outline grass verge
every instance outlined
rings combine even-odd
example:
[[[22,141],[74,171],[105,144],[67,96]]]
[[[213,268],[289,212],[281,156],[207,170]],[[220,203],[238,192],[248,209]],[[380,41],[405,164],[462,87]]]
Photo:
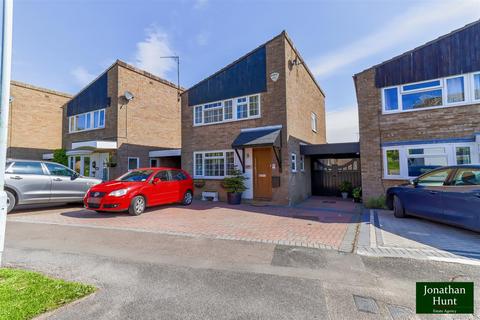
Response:
[[[0,320],[19,320],[30,319],[42,313],[53,310],[61,306],[92,293],[95,291],[95,287],[89,285],[50,278],[38,273],[29,271],[7,268],[0,268]]]

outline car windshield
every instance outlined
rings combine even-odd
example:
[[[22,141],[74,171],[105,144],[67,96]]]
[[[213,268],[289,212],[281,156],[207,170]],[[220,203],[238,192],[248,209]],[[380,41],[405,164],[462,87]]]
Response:
[[[153,172],[153,170],[134,170],[128,172],[122,176],[116,179],[117,181],[130,182],[142,182],[146,181]]]

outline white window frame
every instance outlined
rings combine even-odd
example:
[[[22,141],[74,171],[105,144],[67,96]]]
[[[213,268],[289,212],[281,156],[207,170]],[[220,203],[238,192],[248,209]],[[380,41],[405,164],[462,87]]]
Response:
[[[455,107],[476,104],[480,101],[480,99],[475,99],[474,92],[474,75],[479,74],[479,72],[472,72],[474,73],[461,74],[440,78],[417,82],[403,84],[395,86],[390,86],[381,88],[382,110],[382,114],[388,114],[408,112],[412,112],[451,107]],[[442,89],[442,105],[422,108],[404,110],[403,108],[402,95],[435,90],[439,89]],[[448,103],[448,96],[447,79],[457,78],[459,77],[463,77],[464,85],[464,89],[465,101],[457,102]],[[398,109],[394,110],[386,110],[385,101],[385,91],[393,88],[397,88]],[[403,87],[405,86],[425,83],[434,81],[440,81],[440,85],[431,87],[404,91]]]
[[[128,171],[133,170],[140,168],[139,157],[128,157],[127,164]],[[135,168],[130,168],[130,161],[131,159],[135,159],[137,164],[137,167]]]
[[[69,117],[68,116],[69,129],[69,133],[74,133],[88,131],[101,129],[105,128],[106,119],[106,109],[98,109],[91,111],[87,112],[73,115]],[[88,117],[88,114],[90,114],[90,119],[89,123],[85,125],[85,129],[81,130],[76,130],[76,117],[83,115],[85,115],[85,119],[89,118]],[[98,112],[99,122],[99,123],[98,127],[94,127],[95,121],[94,122],[96,112]],[[103,111],[103,123],[101,126],[101,119],[100,115]]]
[[[196,179],[203,179],[220,180],[230,176],[232,175],[227,175],[227,160],[226,153],[228,152],[232,152],[233,154],[234,166],[238,157],[233,149],[225,149],[223,150],[219,150],[199,151],[193,152],[193,177]],[[208,153],[223,153],[222,157],[219,156],[219,158],[223,158],[224,162],[224,171],[225,175],[223,176],[205,176],[205,163],[206,157],[204,155]],[[202,174],[198,175],[196,171],[196,157],[197,153],[202,155]]]
[[[297,164],[296,159],[297,161],[296,154],[297,153],[291,153],[291,172],[296,173],[297,171]]]
[[[316,113],[312,112],[311,113],[311,128],[313,132],[317,133],[317,117]]]
[[[204,126],[230,122],[247,120],[261,118],[261,93],[255,94],[244,96],[230,98],[219,101],[215,101],[193,106],[193,126]],[[205,105],[213,104],[216,103],[222,103],[218,108],[223,108],[222,121],[213,122],[205,123]],[[247,110],[247,117],[243,118],[237,118],[237,111],[238,99],[242,98],[246,98]],[[258,96],[258,115],[250,116],[250,97],[254,96]],[[232,119],[225,119],[225,101],[232,101]],[[196,123],[195,112],[197,108],[200,108],[202,117],[201,118],[201,122]]]
[[[301,172],[305,172],[305,157],[304,155],[300,155],[300,170]]]
[[[408,175],[408,159],[410,157],[407,150],[411,149],[438,148],[445,148],[445,153],[447,160],[447,165],[457,165],[456,154],[456,147],[470,147],[471,164],[480,164],[480,144],[472,141],[473,142],[457,142],[437,143],[419,144],[415,144],[392,146],[383,147],[382,150],[383,179],[404,180],[412,179],[417,177]],[[400,175],[389,175],[387,168],[387,150],[399,150]]]

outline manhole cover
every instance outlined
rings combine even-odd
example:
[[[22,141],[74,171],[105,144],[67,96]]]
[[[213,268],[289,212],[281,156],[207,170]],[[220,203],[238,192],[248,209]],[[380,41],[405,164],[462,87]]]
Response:
[[[389,312],[394,320],[410,320],[417,319],[417,318],[411,309],[402,306],[392,305],[388,304],[387,307],[389,311]]]

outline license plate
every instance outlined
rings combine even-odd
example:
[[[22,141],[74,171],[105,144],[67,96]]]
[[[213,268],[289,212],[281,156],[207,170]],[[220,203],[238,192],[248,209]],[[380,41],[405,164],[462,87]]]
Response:
[[[92,197],[88,198],[87,202],[90,203],[95,204],[99,204],[101,200],[101,198],[90,198]]]

